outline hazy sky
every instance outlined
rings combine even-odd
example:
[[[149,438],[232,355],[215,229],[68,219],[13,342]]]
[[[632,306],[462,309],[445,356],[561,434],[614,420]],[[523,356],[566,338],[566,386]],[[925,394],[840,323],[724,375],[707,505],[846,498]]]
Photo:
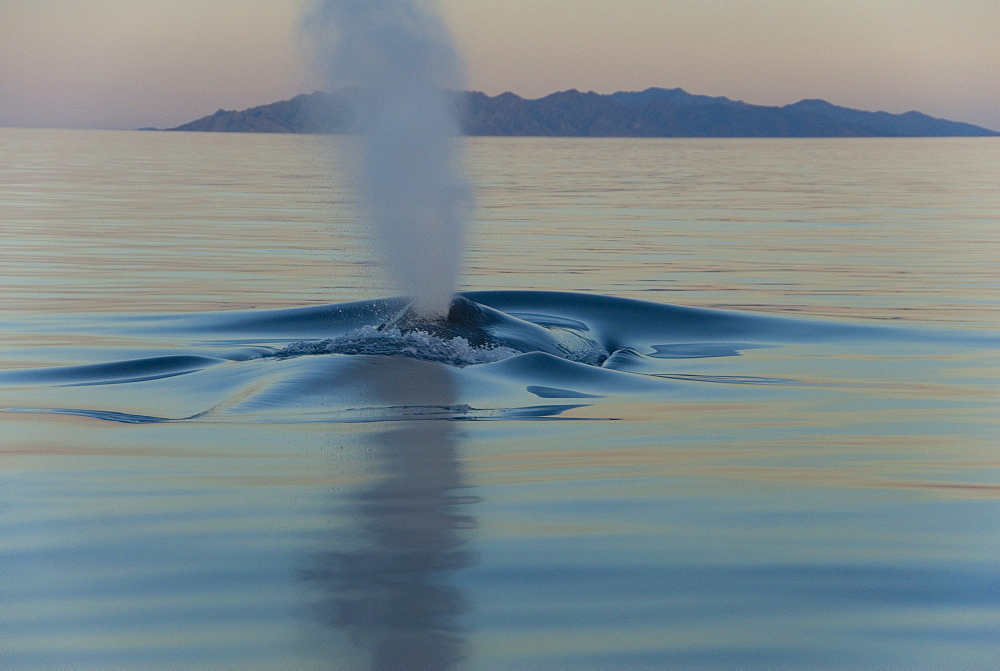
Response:
[[[571,88],[606,93],[660,86],[775,106],[817,96],[850,107],[898,112],[914,109],[936,116],[1000,128],[1000,0],[440,0],[439,5],[466,63],[467,87],[495,94],[509,90],[529,98]],[[0,0],[0,125],[111,128],[176,125],[221,109],[243,109],[323,88],[321,77],[313,73],[300,24],[309,0]]]

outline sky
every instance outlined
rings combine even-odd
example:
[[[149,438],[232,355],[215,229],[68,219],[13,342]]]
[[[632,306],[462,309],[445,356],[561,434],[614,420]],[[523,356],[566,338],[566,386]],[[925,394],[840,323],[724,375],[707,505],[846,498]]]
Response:
[[[465,63],[466,87],[495,95],[509,90],[529,99],[572,88],[601,92],[681,87],[692,93],[728,97],[762,105],[784,105],[805,98],[821,98],[843,106],[900,113],[914,109],[935,116],[1000,129],[1000,0],[440,0],[437,5]],[[0,126],[23,126],[115,129],[175,126],[222,109],[243,109],[326,88],[302,24],[311,0],[0,0]]]

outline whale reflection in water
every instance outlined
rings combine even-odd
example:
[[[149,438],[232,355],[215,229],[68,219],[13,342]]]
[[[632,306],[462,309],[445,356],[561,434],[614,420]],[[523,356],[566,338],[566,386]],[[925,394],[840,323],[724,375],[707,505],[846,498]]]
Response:
[[[316,639],[327,659],[338,660],[350,668],[393,669],[446,669],[461,661],[467,654],[461,617],[469,608],[467,596],[451,582],[454,573],[475,563],[467,542],[477,522],[464,510],[477,499],[470,495],[461,470],[460,447],[454,421],[414,421],[405,409],[422,402],[444,407],[454,403],[454,383],[447,368],[405,357],[354,358],[358,376],[368,380],[368,402],[394,409],[384,430],[364,435],[375,467],[371,483],[359,487],[348,499],[355,516],[353,533],[335,532],[316,549],[299,572],[301,583],[309,588],[315,619],[330,629]],[[351,646],[339,642],[338,634],[345,634]]]

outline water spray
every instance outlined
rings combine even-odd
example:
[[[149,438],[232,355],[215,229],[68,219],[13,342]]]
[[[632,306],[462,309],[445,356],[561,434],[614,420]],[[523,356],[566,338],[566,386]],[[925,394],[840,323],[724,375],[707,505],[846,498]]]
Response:
[[[457,282],[463,245],[463,221],[471,203],[470,188],[455,170],[461,138],[457,93],[462,87],[460,60],[444,25],[428,3],[415,0],[325,0],[307,23],[316,38],[331,86],[352,91],[361,142],[360,161],[364,200],[374,223],[376,241],[397,289],[413,298],[413,309],[429,318],[446,316]]]

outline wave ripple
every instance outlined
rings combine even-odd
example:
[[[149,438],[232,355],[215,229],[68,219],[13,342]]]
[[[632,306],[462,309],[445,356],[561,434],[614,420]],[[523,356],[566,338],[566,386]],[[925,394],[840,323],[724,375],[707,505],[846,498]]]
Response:
[[[60,324],[61,340],[72,345],[29,348],[22,355],[26,361],[49,359],[72,364],[0,371],[1,410],[66,414],[127,423],[174,421],[300,422],[372,422],[415,417],[473,420],[500,419],[553,419],[577,407],[628,398],[627,404],[701,398],[727,402],[778,394],[837,393],[880,385],[865,362],[877,351],[889,361],[902,355],[910,368],[946,343],[959,348],[996,348],[996,339],[983,336],[681,307],[605,296],[551,292],[492,291],[466,293],[449,319],[411,321],[406,315],[406,301],[398,298],[278,310],[166,315],[92,315]],[[573,405],[537,406],[538,399],[571,399]],[[104,339],[114,343],[114,349],[84,345]]]

